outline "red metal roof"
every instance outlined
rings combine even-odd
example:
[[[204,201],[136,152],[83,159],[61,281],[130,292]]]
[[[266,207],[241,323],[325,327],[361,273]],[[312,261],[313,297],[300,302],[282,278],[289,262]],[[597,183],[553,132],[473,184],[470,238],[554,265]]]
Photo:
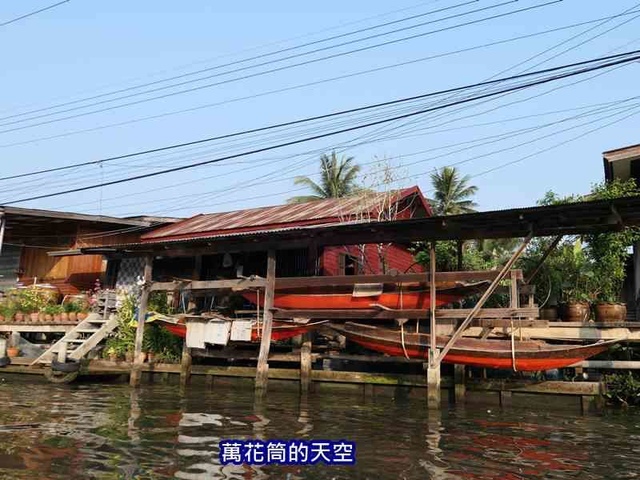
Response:
[[[257,208],[227,212],[198,215],[182,221],[156,229],[141,236],[142,242],[150,242],[193,239],[223,235],[316,225],[327,225],[358,221],[378,221],[377,213],[386,193],[376,193],[359,196],[321,200],[310,202]],[[406,206],[407,218],[418,216],[432,216],[431,208],[419,188],[415,186],[392,193],[391,201],[396,203],[403,202]]]

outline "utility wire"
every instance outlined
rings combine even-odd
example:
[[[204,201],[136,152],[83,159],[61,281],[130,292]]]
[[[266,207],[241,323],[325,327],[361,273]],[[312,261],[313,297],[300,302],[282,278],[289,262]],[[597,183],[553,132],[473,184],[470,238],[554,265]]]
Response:
[[[34,138],[27,140],[4,144],[0,144],[0,148],[5,148],[30,144],[79,134],[88,133],[110,128],[123,126],[150,120],[157,119],[179,114],[188,113],[208,108],[220,106],[236,102],[258,98],[274,94],[281,93],[369,74],[454,55],[514,42],[578,27],[639,12],[635,11],[623,14],[599,18],[533,33],[450,51],[374,68],[300,84],[229,99],[183,109],[169,111],[161,113],[113,123],[52,135]]]
[[[97,165],[108,162],[195,145],[276,129],[329,118],[362,111],[400,104],[445,94],[459,92],[479,87],[494,85],[508,81],[521,79],[601,62],[615,62],[602,67],[592,68],[585,71],[599,70],[614,65],[622,65],[634,61],[623,58],[639,54],[640,49],[620,54],[608,56],[527,73],[438,91],[350,109],[295,120],[237,132],[181,143],[96,160],[13,175],[0,177],[0,181],[20,178],[47,173],[62,171],[90,165]]]
[[[12,204],[57,196],[143,179],[198,167],[231,159],[277,149],[353,131],[410,117],[468,102],[497,95],[511,91],[518,91],[535,86],[618,65],[629,63],[640,59],[639,51],[611,56],[608,60],[604,58],[581,62],[567,66],[556,67],[539,72],[534,72],[523,75],[528,76],[545,72],[553,72],[578,65],[582,66],[601,62],[593,66],[586,66],[580,69],[547,77],[493,92],[480,95],[474,98],[461,100],[389,118],[367,123],[291,141],[205,161],[145,174],[130,177],[55,193],[24,198],[5,203]],[[629,58],[620,58],[624,56]]]
[[[0,134],[23,130],[104,112],[180,95],[218,86],[282,71],[323,61],[346,56],[370,50],[431,35],[512,15],[562,2],[563,0],[550,0],[548,2],[495,15],[459,24],[408,36],[346,51],[274,68],[229,79],[154,96],[94,110],[26,125],[0,130]],[[27,121],[59,114],[127,98],[176,87],[210,78],[229,74],[238,71],[256,67],[262,64],[245,67],[231,71],[213,75],[196,80],[191,80],[171,85],[145,91],[95,103],[90,105],[82,106],[56,112],[0,124],[0,126],[8,126]],[[439,19],[438,21],[446,20],[470,13],[497,7],[516,2],[520,0],[511,0],[494,6]],[[271,61],[264,64],[275,63]]]
[[[27,18],[38,14],[54,8],[66,3],[70,2],[70,0],[64,0],[59,2],[40,9],[20,16],[4,22],[0,24],[0,28],[14,23]]]

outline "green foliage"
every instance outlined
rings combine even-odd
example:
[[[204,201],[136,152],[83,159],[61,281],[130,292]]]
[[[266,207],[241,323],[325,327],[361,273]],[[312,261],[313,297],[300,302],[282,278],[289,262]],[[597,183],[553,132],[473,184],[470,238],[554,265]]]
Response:
[[[130,294],[126,294],[119,303],[117,311],[118,321],[118,326],[107,340],[104,352],[105,356],[113,355],[124,356],[128,352],[133,352],[135,341],[136,322],[135,315],[137,298]]]
[[[16,310],[25,313],[40,312],[53,301],[51,295],[43,290],[35,288],[21,288],[10,291],[7,300],[9,303],[13,304]]]
[[[58,315],[64,312],[64,306],[62,305],[48,305],[43,309],[43,313],[50,315]]]
[[[168,314],[173,313],[171,308],[169,307],[168,302],[167,293],[163,291],[155,291],[150,293],[149,297],[148,306],[148,311],[163,314]]]
[[[64,303],[62,306],[64,310],[64,312],[69,313],[78,313],[84,311],[82,304],[78,302],[75,302],[71,301],[73,302]]]
[[[339,158],[334,150],[330,155],[322,155],[320,159],[320,167],[321,181],[317,183],[307,176],[300,176],[295,178],[294,183],[297,185],[303,185],[308,187],[313,193],[312,195],[299,196],[293,197],[288,200],[289,203],[299,203],[312,201],[329,198],[338,198],[348,196],[358,192],[359,188],[355,181],[360,170],[360,166],[353,164],[354,158],[343,156]]]
[[[626,273],[625,269],[630,253],[629,248],[640,239],[640,230],[636,228],[624,228],[621,232],[593,234],[585,236],[587,244],[587,251],[592,263],[593,278],[591,295],[593,299],[602,302],[617,302],[623,285]],[[625,182],[618,180],[612,182],[596,184],[592,188],[590,199],[597,200],[639,195],[640,193],[633,179]]]
[[[471,198],[477,193],[477,187],[469,184],[470,176],[461,176],[455,167],[445,167],[431,175],[431,181],[434,191],[434,196],[430,201],[434,214],[439,215],[453,215],[474,212],[477,205]]]
[[[0,315],[4,317],[4,318],[8,320],[12,319],[15,314],[17,311],[17,309],[15,305],[7,301],[8,302],[4,302],[0,303]]]
[[[615,403],[625,406],[640,405],[640,380],[630,372],[626,372],[624,373],[618,373],[605,376],[605,380],[606,388],[605,397],[614,403]]]
[[[159,325],[150,324],[146,326],[143,341],[143,350],[149,352],[156,354],[158,356],[158,360],[173,363],[180,360],[183,344],[183,340],[168,331]]]

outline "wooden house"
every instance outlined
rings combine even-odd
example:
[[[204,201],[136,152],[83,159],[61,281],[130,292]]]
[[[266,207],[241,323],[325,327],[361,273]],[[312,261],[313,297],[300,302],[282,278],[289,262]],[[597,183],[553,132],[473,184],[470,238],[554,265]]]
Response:
[[[79,255],[79,248],[97,245],[105,245],[139,240],[140,234],[157,225],[161,225],[174,220],[148,217],[121,218],[11,207],[0,207],[0,291],[22,284],[45,283],[55,285],[62,294],[74,294],[92,288],[97,280],[108,283],[110,272],[102,255]]]
[[[385,220],[431,217],[431,208],[418,186],[401,190],[383,193],[373,192],[351,197],[256,208],[227,212],[197,215],[188,219],[154,229],[140,236],[140,244],[177,243],[186,241],[211,242],[238,234],[248,236],[272,232],[293,231],[312,227]],[[391,271],[404,272],[421,272],[422,268],[415,263],[409,244],[372,244],[295,248],[294,244],[290,249],[278,252],[278,276],[346,275],[386,273]],[[156,256],[154,260],[154,280],[185,278],[208,280],[222,278],[235,278],[239,275],[266,275],[266,251],[257,250],[224,252],[200,256],[163,258]],[[119,268],[126,270],[117,280],[122,285],[141,273],[142,265],[141,259],[125,259],[120,262]]]

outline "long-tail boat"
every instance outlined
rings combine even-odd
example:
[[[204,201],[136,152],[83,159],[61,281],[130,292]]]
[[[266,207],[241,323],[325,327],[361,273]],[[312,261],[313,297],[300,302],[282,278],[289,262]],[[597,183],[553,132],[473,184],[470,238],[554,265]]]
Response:
[[[477,367],[500,369],[511,369],[519,371],[540,371],[567,367],[604,351],[610,346],[623,339],[602,341],[589,345],[550,344],[542,341],[524,340],[526,341],[460,338],[449,351],[443,360],[444,362]],[[334,329],[351,341],[368,349],[394,356],[402,356],[413,359],[428,359],[430,340],[429,334],[411,332],[348,322],[342,325],[329,325]],[[444,348],[450,337],[437,337],[437,345],[439,349]]]
[[[274,320],[272,326],[271,341],[283,341],[311,331],[319,326],[327,323],[327,321],[320,321],[303,323],[295,322],[278,321]],[[186,338],[187,330],[185,317],[174,317],[160,316],[151,320],[160,325],[171,333],[182,338]],[[262,336],[262,328],[255,320],[252,325],[251,334],[251,343],[259,343]]]
[[[428,286],[416,283],[407,285],[387,284],[358,284],[354,286],[343,286],[276,289],[274,300],[274,308],[302,310],[327,309],[371,309],[373,305],[391,309],[430,309],[430,291]],[[479,292],[489,283],[487,281],[473,283],[455,282],[439,283],[436,288],[436,306],[440,307],[454,303]],[[245,299],[254,304],[261,304],[261,298],[257,291],[243,291],[242,294]]]

